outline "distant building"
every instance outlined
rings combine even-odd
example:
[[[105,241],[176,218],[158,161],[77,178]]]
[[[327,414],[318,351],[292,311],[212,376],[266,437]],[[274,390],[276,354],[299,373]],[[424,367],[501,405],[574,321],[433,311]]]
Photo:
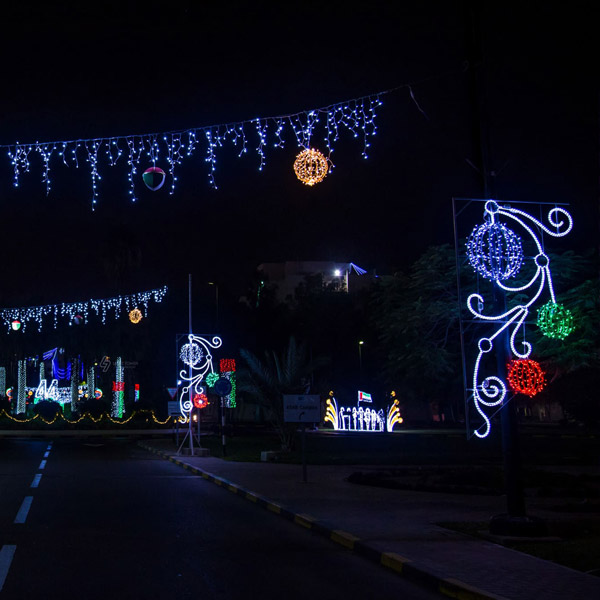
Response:
[[[261,278],[261,286],[267,285],[275,290],[276,299],[280,302],[287,302],[295,298],[297,290],[303,286],[310,285],[319,287],[326,290],[344,293],[355,291],[368,285],[370,277],[363,277],[367,272],[353,263],[345,263],[330,261],[288,261],[277,263],[263,263],[258,266],[258,272]]]

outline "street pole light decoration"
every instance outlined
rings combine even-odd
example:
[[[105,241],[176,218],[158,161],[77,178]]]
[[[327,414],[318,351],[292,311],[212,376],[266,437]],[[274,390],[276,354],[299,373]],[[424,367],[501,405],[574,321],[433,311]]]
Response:
[[[179,400],[181,413],[184,418],[188,419],[194,406],[194,398],[200,397],[206,393],[203,381],[208,374],[214,372],[211,350],[219,348],[222,344],[221,338],[217,336],[207,339],[190,333],[186,344],[182,346],[179,357],[185,366],[179,371],[179,377],[182,383]]]
[[[467,242],[467,253],[470,264],[478,273],[490,280],[503,292],[517,293],[523,295],[529,292],[530,298],[496,315],[484,315],[485,298],[479,293],[471,294],[467,299],[467,307],[473,316],[489,325],[496,324],[496,331],[478,341],[478,354],[473,368],[472,389],[474,406],[485,423],[473,432],[481,439],[490,433],[490,419],[485,409],[502,405],[506,396],[507,388],[505,382],[497,375],[487,376],[480,381],[480,370],[485,356],[493,350],[495,341],[502,332],[508,333],[510,351],[517,358],[509,364],[509,383],[513,391],[531,396],[540,391],[544,384],[544,376],[537,362],[529,360],[532,349],[531,343],[525,341],[524,324],[532,307],[546,292],[550,297],[550,304],[556,304],[549,258],[544,252],[540,239],[542,233],[556,238],[566,236],[572,229],[572,217],[565,209],[558,207],[552,208],[547,215],[549,227],[522,210],[501,206],[491,199],[485,203],[484,224],[474,229]],[[524,285],[510,286],[502,282],[518,273],[524,260],[520,238],[500,221],[501,217],[517,224],[531,239],[536,250],[533,258],[533,275]],[[550,310],[543,307],[540,328],[549,330],[552,319],[545,316]],[[517,335],[521,331],[524,339],[517,343]]]

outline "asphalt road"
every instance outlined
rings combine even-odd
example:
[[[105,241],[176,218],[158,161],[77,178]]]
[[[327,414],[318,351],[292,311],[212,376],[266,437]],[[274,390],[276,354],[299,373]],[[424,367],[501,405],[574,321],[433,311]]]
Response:
[[[131,440],[102,440],[87,438],[71,440],[0,440],[0,600],[17,599],[167,599],[208,598],[231,599],[381,598],[428,599],[441,596],[417,586],[319,536],[266,511],[139,448]]]

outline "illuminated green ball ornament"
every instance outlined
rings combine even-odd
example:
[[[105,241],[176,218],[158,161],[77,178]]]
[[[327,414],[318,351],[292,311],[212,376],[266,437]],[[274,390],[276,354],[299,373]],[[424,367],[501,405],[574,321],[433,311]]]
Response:
[[[151,191],[156,191],[162,187],[165,181],[166,174],[161,168],[157,167],[150,167],[144,171],[142,177],[145,184]]]
[[[573,316],[570,310],[565,307],[561,304],[552,302],[548,302],[538,310],[537,324],[543,334],[547,337],[555,339],[564,340],[575,328]]]

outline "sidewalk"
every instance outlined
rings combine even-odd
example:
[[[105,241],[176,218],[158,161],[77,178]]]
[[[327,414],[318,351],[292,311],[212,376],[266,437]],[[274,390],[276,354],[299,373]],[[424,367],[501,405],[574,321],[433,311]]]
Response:
[[[370,468],[362,466],[308,466],[308,483],[302,483],[302,467],[298,465],[229,462],[218,458],[176,456],[172,443],[167,440],[139,441],[140,446],[163,456],[234,492],[308,528],[319,532],[356,552],[378,561],[407,577],[435,587],[446,596],[464,599],[489,598],[514,600],[587,598],[600,597],[600,579],[501,546],[438,527],[433,523],[447,521],[488,521],[493,515],[505,512],[504,497],[470,496],[385,489],[351,484],[345,480],[353,472]],[[544,516],[543,508],[535,507],[534,515]]]

